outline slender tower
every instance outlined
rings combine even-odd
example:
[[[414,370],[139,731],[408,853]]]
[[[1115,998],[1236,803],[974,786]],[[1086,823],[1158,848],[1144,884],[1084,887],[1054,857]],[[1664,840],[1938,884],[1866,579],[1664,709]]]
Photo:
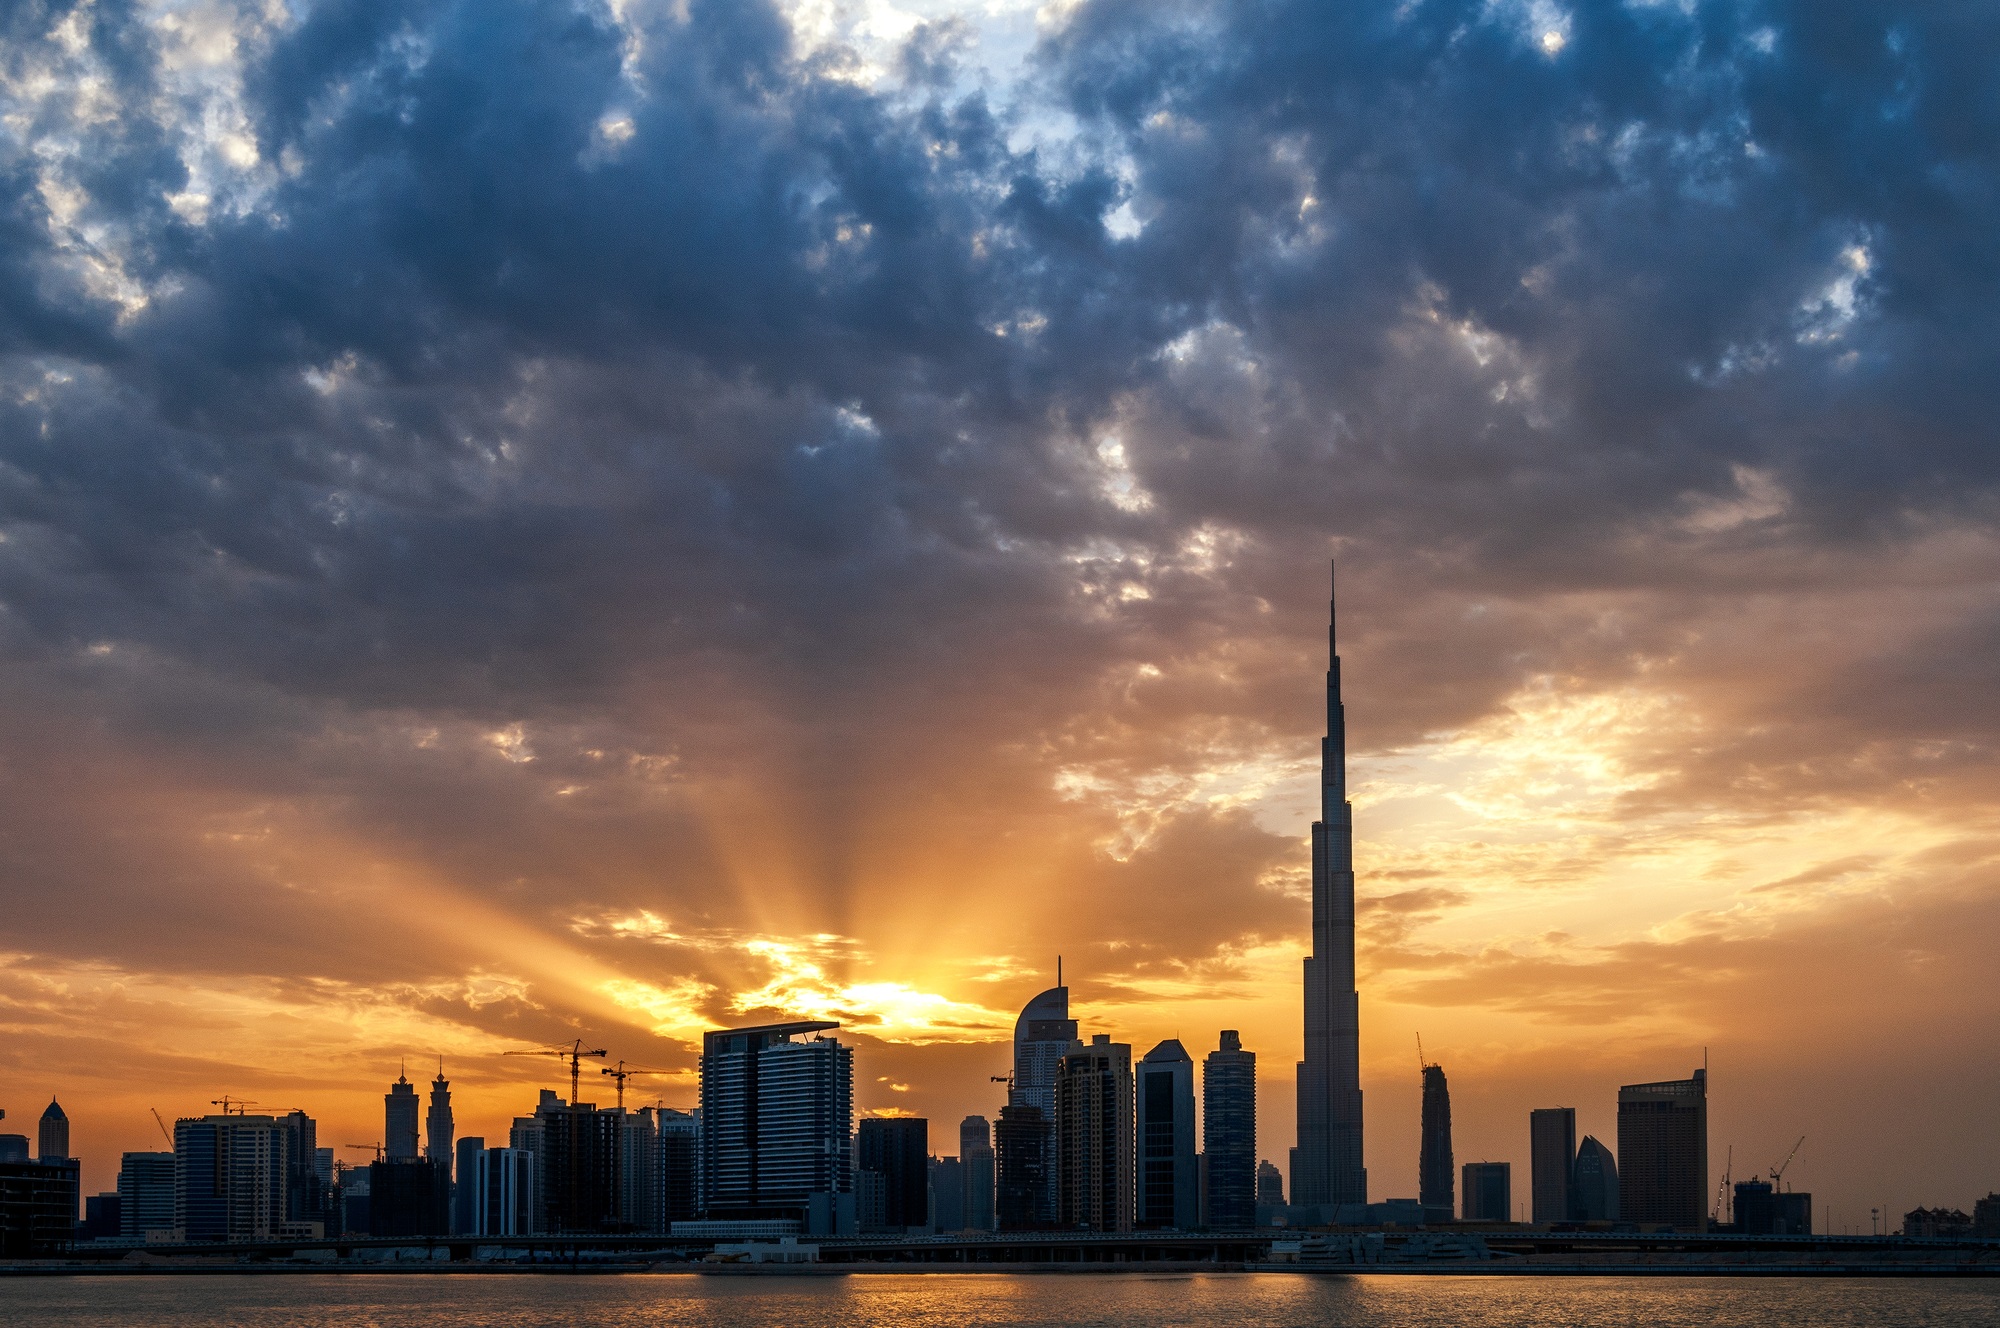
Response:
[[[1327,733],[1322,745],[1321,818],[1311,826],[1313,953],[1304,962],[1304,1058],[1297,1067],[1298,1141],[1292,1164],[1292,1203],[1299,1205],[1366,1203],[1367,1184],[1363,1158],[1362,1107],[1358,1061],[1358,995],[1355,978],[1355,887],[1352,857],[1352,811],[1346,795],[1344,716],[1340,686],[1340,662],[1334,637],[1334,615],[1330,604]]]

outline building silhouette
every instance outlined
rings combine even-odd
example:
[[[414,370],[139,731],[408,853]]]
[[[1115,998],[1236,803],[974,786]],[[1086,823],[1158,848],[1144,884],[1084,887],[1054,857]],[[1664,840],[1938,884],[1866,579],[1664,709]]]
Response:
[[[407,1081],[406,1070],[399,1073],[399,1078],[385,1096],[384,1155],[388,1160],[411,1160],[420,1156],[418,1123],[419,1105],[415,1088]]]
[[[1261,1160],[1257,1167],[1257,1203],[1261,1206],[1282,1206],[1285,1202],[1283,1174],[1278,1167],[1268,1160]]]
[[[122,1155],[116,1186],[121,1199],[120,1235],[129,1238],[142,1238],[152,1231],[169,1231],[175,1227],[175,1155],[170,1152],[127,1152]]]
[[[694,1220],[700,1211],[699,1158],[699,1113],[666,1108],[657,1113],[656,1120],[659,1133],[659,1189],[663,1229],[670,1230],[672,1222]]]
[[[1619,1092],[1618,1121],[1621,1219],[1633,1223],[1669,1225],[1684,1232],[1707,1230],[1708,1176],[1706,1097],[1706,1070],[1696,1070],[1689,1079],[1623,1086]]]
[[[714,1220],[796,1219],[809,1234],[833,1234],[853,1228],[852,1115],[852,1050],[834,1039],[815,1035],[839,1027],[834,1022],[806,1021],[705,1033],[701,1069],[701,1173],[704,1213]]]
[[[1351,806],[1346,795],[1344,716],[1334,618],[1330,601],[1327,733],[1323,740],[1319,820],[1312,826],[1312,954],[1304,962],[1304,1057],[1297,1069],[1297,1145],[1292,1154],[1292,1204],[1312,1206],[1367,1203],[1367,1180],[1363,1157],[1362,1095],[1359,1082],[1358,999],[1355,978],[1355,914]]]
[[[882,1200],[881,1228],[898,1233],[924,1229],[929,1223],[928,1183],[929,1179],[928,1119],[911,1117],[879,1118],[862,1119],[858,1129],[858,1167],[861,1172],[881,1175]]]
[[[37,1160],[44,1163],[57,1163],[70,1160],[69,1122],[67,1116],[54,1097],[42,1113],[38,1127],[38,1139]]]
[[[425,1143],[423,1155],[443,1168],[448,1180],[453,1166],[453,1139],[454,1125],[449,1084],[444,1075],[441,1056],[437,1075],[432,1083],[425,1120]]]
[[[933,1156],[929,1160],[930,1212],[930,1231],[946,1232],[963,1229],[960,1225],[964,1210],[964,1167],[961,1158],[954,1156]]]
[[[1053,1225],[1057,1216],[1060,1161],[1056,1137],[1056,1084],[1063,1056],[1079,1043],[1077,1022],[1068,1016],[1068,988],[1062,984],[1059,959],[1057,985],[1035,996],[1022,1010],[1015,1027],[1013,1046],[1013,1074],[1008,1100],[1039,1109],[1048,1135],[1043,1152],[1043,1183],[1032,1198],[1039,1224]]]
[[[277,1119],[286,1133],[285,1218],[288,1223],[321,1222],[324,1228],[332,1224],[328,1210],[330,1197],[319,1173],[316,1121],[303,1110],[294,1110]]]
[[[0,1259],[51,1257],[70,1251],[76,1238],[80,1193],[79,1164],[73,1160],[31,1161],[24,1157],[0,1163]]]
[[[544,1113],[563,1105],[565,1100],[553,1090],[544,1089],[539,1091],[535,1112],[531,1115],[513,1118],[509,1128],[508,1147],[526,1154],[533,1159],[535,1174],[533,1189],[533,1235],[547,1231],[543,1199],[545,1187],[544,1159],[546,1154],[544,1143]]]
[[[1129,1044],[1114,1043],[1103,1033],[1061,1058],[1056,1090],[1058,1223],[1062,1229],[1104,1232],[1130,1232],[1135,1218],[1134,1074]]]
[[[378,1159],[369,1165],[369,1235],[376,1237],[433,1237],[450,1235],[450,1181],[448,1167],[428,1157]]]
[[[223,1114],[177,1120],[174,1129],[176,1173],[175,1227],[182,1229],[186,1241],[255,1242],[281,1236],[285,1232],[291,1131],[271,1115]]]
[[[1206,1055],[1203,1071],[1202,1153],[1206,1170],[1206,1209],[1202,1221],[1217,1230],[1247,1230],[1256,1227],[1258,1167],[1256,1144],[1256,1054],[1243,1049],[1237,1030],[1224,1030],[1220,1035],[1218,1049]]]
[[[1530,1110],[1531,1173],[1531,1221],[1538,1223],[1565,1222],[1573,1219],[1571,1185],[1576,1150],[1575,1109],[1567,1107]]]
[[[1572,1171],[1572,1198],[1571,1221],[1616,1221],[1621,1215],[1619,1175],[1615,1161],[1609,1149],[1593,1136],[1585,1136],[1579,1145]]]
[[[80,1240],[116,1239],[121,1235],[122,1219],[122,1198],[115,1190],[84,1196],[84,1219],[77,1231]]]
[[[1423,1065],[1419,1173],[1419,1203],[1426,1209],[1427,1220],[1448,1220],[1455,1209],[1451,1115],[1448,1085],[1444,1071],[1437,1064],[1427,1064]],[[1429,1215],[1434,1212],[1442,1215],[1434,1218]]]
[[[617,1221],[620,1228],[638,1232],[663,1232],[659,1186],[659,1139],[656,1107],[643,1107],[624,1112],[621,1128]]]
[[[1506,1162],[1479,1162],[1463,1164],[1463,1220],[1504,1222],[1512,1220],[1511,1177],[1511,1164]],[[1427,1207],[1425,1220],[1429,1220],[1429,1211]]]
[[[959,1130],[960,1153],[963,1175],[963,1205],[959,1230],[991,1231],[995,1224],[995,1158],[990,1124],[984,1116],[970,1115],[962,1120]]]
[[[541,1107],[540,1199],[544,1229],[551,1234],[615,1232],[624,1229],[620,1206],[624,1112],[616,1108],[600,1110],[592,1103],[572,1104],[559,1100]]]
[[[1168,1039],[1149,1051],[1137,1067],[1136,1095],[1138,1164],[1134,1173],[1138,1189],[1135,1207],[1136,1226],[1151,1229],[1194,1230],[1201,1222],[1193,1061],[1178,1039]]]
[[[1752,1179],[1734,1184],[1733,1206],[1734,1228],[1737,1233],[1748,1235],[1812,1235],[1812,1203],[1810,1193],[1777,1190],[1767,1181]]]
[[[0,1135],[0,1163],[28,1163],[34,1160],[30,1140],[24,1135],[8,1133]]]
[[[454,1140],[454,1182],[452,1192],[452,1209],[451,1232],[456,1235],[481,1235],[481,1207],[475,1173],[487,1148],[483,1136],[464,1136]]]

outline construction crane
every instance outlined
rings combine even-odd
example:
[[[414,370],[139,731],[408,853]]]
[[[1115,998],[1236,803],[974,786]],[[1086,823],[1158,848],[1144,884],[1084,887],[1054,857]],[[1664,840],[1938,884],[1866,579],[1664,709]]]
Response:
[[[210,1104],[220,1106],[224,1115],[231,1114],[231,1107],[235,1108],[234,1114],[241,1116],[245,1114],[247,1106],[260,1105],[253,1101],[238,1099],[226,1095],[221,1099],[211,1100]]]
[[[173,1137],[160,1114],[154,1107],[149,1109],[168,1145],[170,1151],[174,1151],[174,1142]]]
[[[637,1075],[666,1074],[674,1072],[644,1067],[627,1067],[626,1062],[621,1059],[614,1067],[602,1067],[599,1072],[603,1075],[613,1077],[617,1086],[617,1105],[622,1110],[626,1079]]]
[[[552,1056],[569,1061],[572,1084],[570,1106],[578,1105],[579,1097],[580,1060],[586,1057],[605,1057],[609,1054],[605,1049],[586,1050],[582,1040],[578,1038],[568,1045],[511,1051],[502,1054],[506,1056]]]
[[[1774,1191],[1781,1189],[1782,1176],[1791,1163],[1802,1146],[1805,1138],[1802,1134],[1782,1163],[1770,1171]]]
[[[1718,1188],[1718,1192],[1712,1215],[1713,1220],[1719,1223],[1723,1220],[1725,1197],[1728,1193],[1733,1173],[1733,1145],[1729,1145],[1724,1175]]]
[[[380,1142],[371,1144],[350,1144],[342,1146],[348,1149],[359,1151],[372,1151],[377,1161],[384,1161],[385,1147]]]

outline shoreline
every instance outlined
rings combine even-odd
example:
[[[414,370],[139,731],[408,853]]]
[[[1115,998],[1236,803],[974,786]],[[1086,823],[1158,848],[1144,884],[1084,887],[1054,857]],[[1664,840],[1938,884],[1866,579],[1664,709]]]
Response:
[[[2000,1279],[2000,1264],[1812,1265],[1739,1265],[1665,1264],[1631,1265],[1453,1263],[1434,1265],[1328,1265],[1262,1264],[1246,1265],[1147,1263],[1110,1264],[1042,1263],[1001,1266],[957,1264],[842,1264],[786,1265],[606,1263],[566,1265],[475,1264],[383,1261],[379,1263],[258,1264],[0,1264],[0,1281],[16,1278],[282,1276],[504,1276],[549,1277],[590,1276],[786,1277],[899,1276],[1213,1276],[1406,1277],[1715,1278]]]

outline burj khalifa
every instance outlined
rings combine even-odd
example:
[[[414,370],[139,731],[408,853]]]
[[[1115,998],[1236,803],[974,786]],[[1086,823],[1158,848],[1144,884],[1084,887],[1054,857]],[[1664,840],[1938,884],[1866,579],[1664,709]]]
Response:
[[[1352,813],[1346,790],[1344,714],[1333,608],[1330,602],[1327,732],[1322,744],[1320,819],[1311,828],[1312,876],[1312,953],[1304,962],[1304,1058],[1297,1066],[1297,1144],[1291,1159],[1291,1202],[1297,1205],[1366,1204],[1367,1182],[1363,1158],[1362,1095],[1359,1082]]]

